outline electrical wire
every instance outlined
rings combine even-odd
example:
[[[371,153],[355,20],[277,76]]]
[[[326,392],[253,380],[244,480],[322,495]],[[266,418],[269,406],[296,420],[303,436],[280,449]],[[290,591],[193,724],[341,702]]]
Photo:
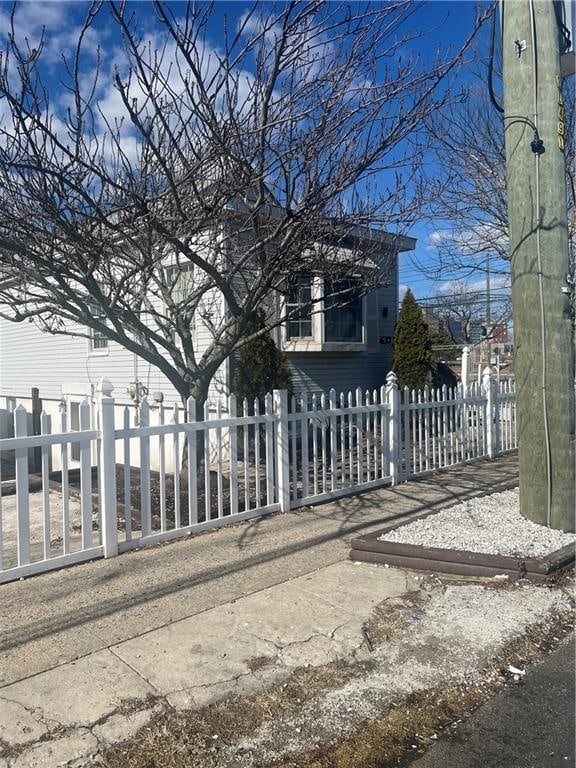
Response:
[[[546,462],[547,496],[547,525],[551,528],[552,488],[552,473],[551,448],[548,417],[547,396],[547,367],[545,314],[540,234],[542,225],[540,198],[540,154],[535,152],[535,182],[536,236],[540,313],[542,365],[542,397]],[[536,40],[536,27],[534,7],[534,0],[530,0],[529,7],[532,39],[533,81],[534,128],[538,132],[538,78]]]
[[[493,70],[494,56],[495,40],[496,18],[496,11],[497,7],[495,3],[492,11],[491,28],[491,36],[489,60],[488,75],[488,88],[491,102],[498,112],[503,114],[504,110],[497,100],[493,88]]]
[[[560,0],[553,0],[553,5],[557,24],[562,36],[563,50],[560,48],[560,55],[570,50],[572,46],[571,33],[569,29],[564,22],[564,3]]]

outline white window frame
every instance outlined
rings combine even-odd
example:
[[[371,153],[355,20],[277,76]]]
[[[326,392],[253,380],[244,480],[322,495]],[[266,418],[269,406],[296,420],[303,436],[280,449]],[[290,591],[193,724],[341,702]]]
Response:
[[[194,264],[188,261],[184,262],[180,261],[175,257],[170,257],[163,262],[161,267],[165,272],[168,284],[168,282],[170,271],[178,269],[182,272],[189,272],[194,273]],[[192,340],[195,350],[198,342],[198,313],[195,309],[192,320]]]
[[[288,353],[315,352],[361,352],[367,349],[367,330],[366,326],[367,318],[367,299],[366,295],[361,296],[362,326],[362,340],[357,342],[337,341],[326,341],[325,336],[324,293],[324,278],[320,275],[312,275],[312,338],[288,338],[287,321],[283,322],[281,328],[281,342],[283,351]],[[283,298],[281,308],[282,313],[286,313],[286,302]]]
[[[289,337],[289,323],[294,320],[287,319],[285,324],[286,332],[286,341],[294,343],[302,343],[314,341],[317,336],[317,330],[316,323],[317,313],[313,308],[318,306],[318,300],[320,300],[318,279],[314,274],[302,272],[297,276],[304,275],[309,275],[310,281],[310,293],[311,303],[309,307],[310,311],[310,324],[311,332],[310,336],[299,336]],[[284,306],[287,313],[289,311],[287,298],[284,299]],[[295,304],[292,306],[300,306]]]
[[[106,343],[104,347],[94,347],[95,331],[91,326],[89,329],[89,336],[87,340],[88,344],[88,356],[93,357],[106,356],[110,354],[110,340],[104,336],[104,338]],[[95,311],[91,310],[93,315],[100,318],[106,318],[105,314],[95,314],[99,308],[96,305],[89,302],[89,304]],[[107,319],[105,319],[105,324],[107,324]]]

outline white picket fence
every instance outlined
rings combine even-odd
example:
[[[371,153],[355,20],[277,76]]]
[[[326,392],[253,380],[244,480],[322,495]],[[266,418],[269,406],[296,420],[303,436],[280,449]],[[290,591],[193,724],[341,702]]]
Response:
[[[394,373],[388,375],[386,385],[376,391],[291,397],[281,390],[267,395],[262,410],[258,401],[237,403],[233,395],[211,413],[207,404],[202,422],[196,419],[196,403],[190,398],[185,409],[160,407],[154,412],[144,400],[135,419],[134,408],[125,408],[122,427],[115,426],[113,390],[107,379],[100,381],[95,425],[91,423],[91,404],[85,400],[79,408],[79,431],[70,431],[65,410],[61,413],[60,432],[51,434],[47,414],[41,414],[42,435],[27,436],[27,411],[19,405],[14,412],[15,437],[0,440],[0,468],[14,466],[14,494],[0,493],[0,583],[101,556],[112,557],[126,550],[277,511],[288,510],[404,480],[487,456],[492,457],[516,447],[515,393],[511,381],[497,386],[487,369],[482,385],[474,385],[467,391],[446,389],[398,390]],[[41,450],[41,470],[38,477],[29,474],[30,450]],[[158,469],[151,469],[151,448],[158,457]],[[52,465],[62,469],[51,473]]]

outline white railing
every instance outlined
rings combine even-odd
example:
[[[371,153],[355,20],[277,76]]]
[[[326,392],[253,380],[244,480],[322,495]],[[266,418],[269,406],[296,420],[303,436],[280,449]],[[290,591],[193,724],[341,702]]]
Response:
[[[20,405],[14,411],[14,438],[0,439],[0,472],[10,470],[11,480],[0,482],[0,582],[87,560],[104,554],[101,535],[102,525],[97,480],[94,475],[92,457],[96,452],[100,432],[90,427],[90,404],[85,400],[79,407],[80,431],[70,432],[65,409],[60,412],[59,432],[52,435],[49,417],[44,412],[41,416],[41,435],[27,435],[27,411]],[[56,454],[61,467],[59,488],[56,492],[51,475],[52,459]],[[30,472],[32,449],[40,449],[41,456],[37,479]],[[40,490],[31,497],[30,486],[33,479],[39,480]],[[12,486],[13,494],[6,495],[6,485]]]
[[[88,400],[79,405],[78,431],[70,431],[66,409],[61,411],[57,432],[53,433],[47,413],[41,415],[42,435],[27,435],[27,411],[19,405],[14,412],[15,437],[0,440],[0,471],[8,469],[12,479],[0,484],[0,582],[104,555],[108,558],[131,548],[278,511],[283,511],[403,480],[486,456],[492,457],[516,447],[515,393],[510,382],[498,386],[487,371],[482,385],[455,389],[398,390],[394,373],[388,374],[386,386],[377,391],[291,397],[281,390],[267,395],[262,408],[258,401],[237,403],[234,395],[213,410],[206,406],[201,420],[197,419],[196,404],[191,397],[185,406],[151,408],[145,399],[138,410],[124,408],[121,425],[115,424],[115,406],[110,382],[100,381],[95,419]],[[33,448],[40,451],[34,474],[30,473]]]

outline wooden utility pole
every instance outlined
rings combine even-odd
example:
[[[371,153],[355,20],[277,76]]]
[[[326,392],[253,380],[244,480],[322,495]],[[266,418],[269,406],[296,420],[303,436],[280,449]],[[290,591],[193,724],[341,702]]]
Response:
[[[502,32],[508,205],[511,261],[519,447],[520,503],[523,516],[538,523],[567,531],[575,531],[575,470],[574,361],[568,285],[568,244],[567,205],[563,148],[564,134],[574,127],[565,125],[561,90],[558,31],[552,0],[504,0]]]

